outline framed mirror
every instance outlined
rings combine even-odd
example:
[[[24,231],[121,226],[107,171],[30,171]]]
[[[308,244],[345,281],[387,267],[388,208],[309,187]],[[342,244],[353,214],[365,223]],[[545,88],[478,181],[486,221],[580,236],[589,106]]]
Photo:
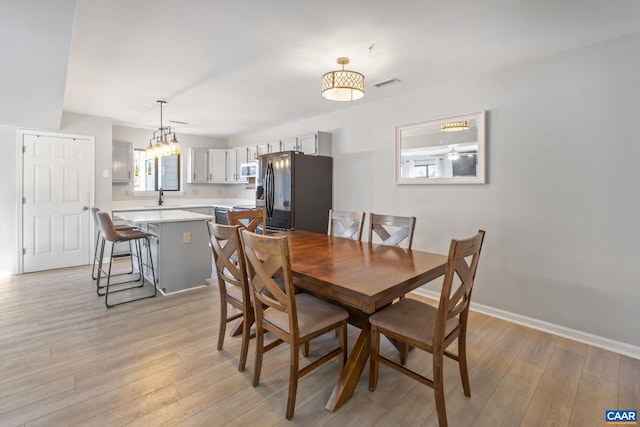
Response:
[[[485,112],[481,111],[411,124],[397,126],[395,134],[396,144],[395,170],[397,184],[480,184],[485,183],[486,144],[485,139]]]

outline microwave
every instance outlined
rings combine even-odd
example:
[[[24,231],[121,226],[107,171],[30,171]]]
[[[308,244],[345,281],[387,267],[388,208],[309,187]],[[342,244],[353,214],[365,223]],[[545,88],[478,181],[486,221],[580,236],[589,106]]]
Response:
[[[242,163],[241,166],[241,177],[244,178],[256,177],[257,167],[257,162],[251,162],[247,163]]]

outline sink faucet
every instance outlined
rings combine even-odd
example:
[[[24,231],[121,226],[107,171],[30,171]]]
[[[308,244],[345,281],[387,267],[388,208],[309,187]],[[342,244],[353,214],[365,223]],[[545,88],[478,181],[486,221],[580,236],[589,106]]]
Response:
[[[159,190],[159,195],[158,204],[160,207],[163,203],[163,190],[161,187]]]

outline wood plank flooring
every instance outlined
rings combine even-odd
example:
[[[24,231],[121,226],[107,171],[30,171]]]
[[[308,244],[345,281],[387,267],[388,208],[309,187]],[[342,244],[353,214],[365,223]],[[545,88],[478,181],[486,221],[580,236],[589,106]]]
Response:
[[[223,351],[216,351],[219,305],[216,287],[203,288],[166,297],[143,300],[107,310],[95,291],[89,266],[21,275],[0,280],[0,426],[179,426],[351,426],[438,426],[432,390],[382,365],[379,384],[374,394],[368,391],[368,368],[364,373],[351,401],[333,414],[324,408],[337,378],[337,362],[331,362],[300,380],[295,414],[292,422],[285,419],[288,378],[288,349],[283,345],[265,355],[260,385],[251,387],[254,353],[252,340],[246,372],[237,372],[240,338],[226,337]],[[604,426],[604,409],[640,409],[640,361],[473,312],[469,324],[468,349],[472,398],[464,397],[456,364],[448,360],[445,369],[446,404],[450,426]],[[430,356],[417,350],[410,353],[408,364],[426,374],[430,372]],[[328,334],[312,342],[311,357],[321,348],[334,344],[335,336]],[[395,356],[395,350],[383,339],[383,353]],[[352,346],[359,331],[350,327],[349,339]]]

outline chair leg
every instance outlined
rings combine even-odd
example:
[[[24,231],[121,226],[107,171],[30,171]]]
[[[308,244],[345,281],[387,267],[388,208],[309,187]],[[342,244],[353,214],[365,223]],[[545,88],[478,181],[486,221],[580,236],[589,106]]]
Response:
[[[104,238],[101,243],[98,268],[97,276],[96,281],[96,291],[98,296],[100,296],[105,295],[100,293],[101,285],[100,287],[100,282],[102,277],[103,267],[103,260],[105,245],[106,242]]]
[[[151,251],[151,246],[149,238],[145,236],[144,240],[138,238],[134,243],[136,250],[136,255],[138,259],[138,265],[140,277],[134,281],[140,280],[141,284],[138,286],[118,290],[113,292],[124,291],[130,289],[143,287],[145,283],[144,268],[145,264],[142,259],[142,246],[144,242],[147,247],[147,255],[149,263],[148,268],[150,268],[153,290],[154,288],[153,294],[119,302],[114,304],[109,304],[108,299],[112,265],[114,245],[111,245],[111,253],[108,272],[106,273],[107,277],[107,282],[104,295],[105,297],[105,304],[107,308],[111,308],[115,306],[143,299],[155,297],[157,296],[157,282],[156,280]],[[98,289],[100,288],[98,278]],[[101,295],[99,290],[97,295]]]
[[[309,355],[309,350],[310,346],[309,341],[306,341],[306,342],[302,344],[302,353],[304,357],[308,357]]]
[[[400,343],[399,354],[400,352],[400,361],[403,366],[407,364],[406,363],[408,356],[410,348],[410,346],[405,343]]]
[[[100,230],[98,230],[96,237],[96,242],[94,250],[94,254],[92,270],[92,279],[97,280],[97,278],[95,270],[97,262],[99,259],[98,255],[98,251],[101,234]]]
[[[107,281],[105,291],[105,305],[107,308],[111,308],[113,306],[108,304],[108,299],[110,282],[112,266],[114,245],[112,243],[111,248],[109,264],[109,268],[107,274]]]
[[[433,355],[433,384],[437,414],[440,427],[446,427],[448,426],[446,414],[445,395],[444,391],[443,358],[443,353]]]
[[[152,283],[154,290],[152,297],[156,297],[157,295],[157,281],[155,275],[155,271],[153,263],[151,248],[151,243],[148,237],[145,239],[147,247],[149,258],[151,271],[151,275],[153,283]],[[141,274],[143,283],[144,283],[144,277],[142,269],[141,270],[140,273]],[[141,269],[142,268],[142,261],[141,263]]]
[[[263,326],[256,323],[256,353],[254,371],[254,377],[252,385],[257,386],[259,382],[261,370],[262,362],[264,347],[264,331]]]
[[[129,256],[131,268],[129,274],[133,274],[134,273],[133,256],[132,242],[130,240],[129,243],[129,252],[130,256]],[[141,256],[141,253],[140,254]]]
[[[249,313],[245,314],[243,324],[242,339],[241,350],[239,362],[239,371],[241,372],[245,370],[251,331],[250,330],[253,323],[253,314]]]
[[[458,361],[462,384],[464,393],[466,397],[471,397],[467,363],[466,352],[466,330],[463,330],[458,338]]]
[[[223,291],[221,288],[220,297],[220,322],[218,338],[217,346],[217,350],[222,350],[224,341],[224,337],[226,332],[227,316],[227,305],[225,296]]]
[[[369,362],[370,364],[369,387],[369,391],[375,391],[376,387],[377,387],[379,362],[378,360],[379,346],[379,341],[380,337],[377,326],[371,324],[371,331],[370,358]]]
[[[296,399],[298,378],[299,366],[299,360],[298,345],[290,345],[290,356],[291,358],[290,363],[290,367],[289,386],[287,406],[286,413],[286,419],[291,420],[294,414],[295,404]]]

